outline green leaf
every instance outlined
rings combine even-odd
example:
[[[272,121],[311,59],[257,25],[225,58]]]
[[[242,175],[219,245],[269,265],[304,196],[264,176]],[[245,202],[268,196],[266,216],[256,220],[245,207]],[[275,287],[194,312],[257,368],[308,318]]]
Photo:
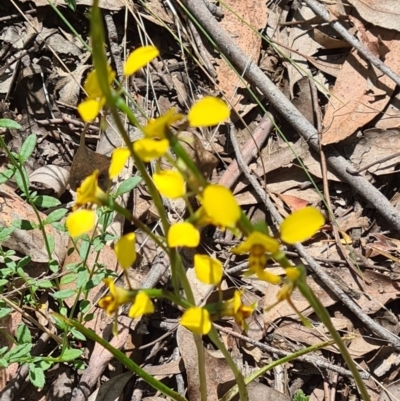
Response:
[[[17,327],[16,334],[16,338],[18,343],[23,344],[28,343],[32,343],[32,337],[29,329],[28,326],[23,323]]]
[[[83,351],[82,350],[74,349],[66,349],[61,356],[61,359],[64,361],[70,361],[74,360],[78,358],[82,355]]]
[[[1,287],[7,284],[8,282],[9,284],[9,280],[5,279],[0,279],[0,287]]]
[[[35,364],[39,367],[44,371],[45,371],[51,367],[53,363],[52,362],[41,359],[41,357],[37,357],[39,358],[35,358]]]
[[[61,329],[63,331],[67,330],[68,327],[67,326],[64,321],[64,320],[60,319],[63,317],[60,315],[58,316],[53,316],[53,318],[57,327]]]
[[[10,308],[0,308],[0,319],[6,316],[11,313],[12,309]]]
[[[141,182],[142,178],[138,176],[134,177],[131,177],[121,183],[121,184],[118,188],[115,195],[118,196],[131,191],[132,190]]]
[[[11,168],[4,171],[0,172],[0,184],[2,184],[8,182],[12,177],[15,173],[15,168]]]
[[[48,280],[44,280],[46,281],[35,281],[35,285],[37,285],[37,287],[42,288],[52,288],[53,286],[52,282]]]
[[[16,122],[10,119],[0,119],[0,127],[10,129],[22,129],[22,127]]]
[[[307,401],[309,400],[309,396],[305,395],[303,391],[300,389],[294,394],[293,401]]]
[[[12,225],[16,228],[27,231],[37,228],[37,225],[34,223],[27,220],[16,220],[12,222]]]
[[[79,253],[81,260],[85,260],[86,256],[88,253],[90,246],[91,245],[89,241],[83,240],[82,239],[79,251]]]
[[[71,297],[76,294],[76,291],[71,289],[64,289],[66,290],[61,290],[56,292],[52,294],[53,298],[58,299],[65,299]]]
[[[49,224],[54,223],[61,220],[68,212],[68,210],[66,209],[57,209],[59,210],[55,210],[49,214],[43,222],[43,224]]]
[[[55,210],[49,214],[43,222],[43,224],[49,224],[57,222],[61,220],[68,212],[68,210],[63,208],[61,209]]]
[[[18,362],[21,357],[25,357],[30,355],[30,351],[32,347],[32,344],[26,343],[22,344],[20,344],[16,346],[16,347],[12,349],[4,356],[8,361],[9,363]]]
[[[37,140],[36,134],[30,134],[26,139],[22,145],[19,154],[19,159],[22,164],[26,162],[32,154],[35,148]]]
[[[82,300],[79,305],[79,311],[82,313],[87,313],[89,310],[91,306],[91,303],[87,300]]]
[[[15,227],[7,227],[9,228],[4,228],[0,229],[0,242],[6,240],[7,238],[8,240],[10,236],[15,229]]]
[[[94,313],[91,313],[84,316],[84,321],[88,322],[94,319]]]
[[[87,269],[82,269],[82,270],[78,272],[77,278],[76,287],[80,289],[81,288],[87,289],[88,282],[89,278],[89,273]],[[93,286],[89,287],[92,288],[93,288]],[[83,287],[84,286],[86,287]]]
[[[60,267],[59,268],[59,263],[55,260],[53,259],[49,261],[49,268],[53,273],[57,273],[58,272]]]
[[[66,228],[64,223],[56,222],[55,223],[51,223],[52,226],[58,231],[63,232],[67,232],[67,228]]]
[[[17,264],[17,268],[22,268],[24,267],[31,262],[31,258],[30,256],[26,256],[24,257],[20,260],[19,260]]]
[[[43,388],[45,384],[45,376],[43,371],[42,368],[30,362],[29,367],[29,377],[30,381],[35,387],[39,388]]]
[[[5,358],[0,358],[0,368],[4,368],[8,367],[9,364],[8,364],[7,360],[3,359]]]
[[[28,191],[29,185],[29,178],[25,169],[22,166],[22,177],[18,169],[15,173],[15,180],[17,184],[19,189],[26,195],[27,195],[25,192],[25,184],[27,188]]]
[[[74,11],[76,11],[76,1],[74,0],[64,0],[69,7],[70,8]]]
[[[77,330],[74,328],[73,327],[70,331],[70,332],[73,336],[74,338],[78,340],[85,341],[87,340],[85,336]]]
[[[40,195],[34,198],[34,200],[35,205],[36,205],[43,208],[49,208],[57,206],[61,204],[61,202],[57,199],[53,197],[45,195]]]
[[[77,279],[77,275],[75,273],[71,273],[66,275],[61,278],[60,283],[61,284],[63,285],[68,284],[76,280]]]
[[[53,253],[55,249],[55,243],[53,235],[49,234],[47,234],[47,239],[49,247],[50,256],[50,258]]]

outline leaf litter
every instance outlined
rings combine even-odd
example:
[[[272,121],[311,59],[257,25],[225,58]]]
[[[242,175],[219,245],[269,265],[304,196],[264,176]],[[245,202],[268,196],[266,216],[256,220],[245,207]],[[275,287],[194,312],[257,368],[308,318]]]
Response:
[[[278,5],[251,0],[221,4],[215,13],[219,22],[231,35],[232,41],[246,52],[253,63],[263,63],[266,72],[312,124],[318,112],[323,115],[322,145],[335,144],[336,150],[350,161],[355,171],[374,183],[394,204],[398,204],[398,97],[393,83],[322,23],[308,7],[294,8],[296,2]],[[81,144],[82,126],[74,108],[83,97],[80,88],[91,65],[88,56],[57,18],[46,2],[18,0],[19,4],[36,30],[19,15],[8,1],[0,5],[0,41],[3,49],[0,55],[0,117],[20,121],[22,131],[8,130],[5,136],[9,148],[19,151],[25,138],[34,131],[41,144],[27,163],[30,180],[40,194],[50,194],[66,204],[72,200],[72,192],[93,169],[107,170],[111,150],[122,143],[108,131],[111,141],[91,127]],[[345,293],[356,301],[361,311],[395,334],[399,334],[398,313],[399,235],[384,225],[371,204],[359,199],[353,189],[331,170],[327,174],[334,216],[343,237],[348,239],[347,253],[360,265],[365,282],[353,275],[339,255],[328,223],[321,234],[308,242],[307,249]],[[152,1],[145,7],[135,1],[147,33],[162,51],[163,64],[151,66],[149,75],[135,78],[130,84],[133,96],[149,116],[154,116],[154,101],[183,110],[191,101],[194,86],[204,92],[221,93],[231,100],[234,112],[243,119],[236,122],[238,139],[243,146],[255,146],[250,135],[263,117],[263,112],[245,91],[245,87],[200,32],[198,45],[206,47],[208,58],[217,71],[216,82],[207,78],[196,64],[181,53],[181,47],[165,27],[180,31],[187,43],[195,43],[177,22],[175,10],[158,1]],[[323,207],[320,197],[322,172],[319,156],[279,116],[278,121],[286,141],[271,129],[250,165],[252,172],[266,183],[266,188],[283,214],[309,204]],[[320,342],[326,338],[326,329],[314,321],[312,311],[297,291],[293,296],[295,305],[314,325],[310,329],[302,327],[292,309],[283,303],[270,310],[264,309],[275,303],[277,287],[262,286],[253,279],[239,281],[229,270],[244,261],[240,258],[229,259],[227,251],[237,240],[221,232],[206,232],[206,249],[225,263],[226,277],[222,285],[226,291],[246,287],[246,302],[257,301],[259,312],[250,322],[249,339],[291,350]],[[191,337],[181,326],[176,332],[177,314],[167,305],[159,305],[158,320],[142,319],[133,323],[126,321],[126,327],[114,341],[118,347],[136,357],[156,375],[164,375],[171,386],[177,387],[180,379],[190,400],[199,399],[197,362]],[[364,326],[360,317],[349,311],[317,277],[310,274],[308,280],[343,336],[349,336],[348,347],[352,355],[367,371],[376,375],[389,393],[396,393],[398,375],[399,355]],[[331,14],[345,16],[347,27],[391,68],[398,73],[399,34],[395,1],[350,1],[353,8],[329,5]],[[62,386],[73,386],[78,397],[101,399],[109,384],[118,383],[114,396],[130,391],[146,399],[152,392],[117,366],[110,369],[113,358],[96,345],[85,353],[86,371],[74,370],[79,380],[71,384],[63,380],[47,385],[45,399],[61,399]],[[284,389],[286,399],[301,387],[314,401],[325,383],[338,398],[339,391],[354,391],[352,379],[343,374],[339,382],[329,381],[319,372],[300,375],[290,363],[283,366],[285,380],[275,371],[252,385],[259,388],[250,392],[250,399],[276,399],[273,388]],[[205,154],[204,168],[215,183],[235,160],[225,129],[221,127],[217,132],[198,132],[186,142],[198,149],[196,158],[200,163]],[[17,228],[2,246],[17,252],[15,261],[29,255],[31,262],[24,268],[29,276],[50,277],[50,271],[28,272],[48,261],[38,229],[24,231]],[[144,235],[142,259],[129,274],[139,284],[145,282],[160,286],[168,284],[168,276],[165,256],[155,245],[147,249],[148,241]],[[0,220],[2,227],[8,227],[16,221],[35,221],[31,211],[13,181],[1,185],[2,201]],[[205,338],[209,399],[219,399],[234,381],[231,371]],[[255,351],[229,334],[222,337],[244,371],[277,357],[273,352]],[[51,226],[57,260],[62,267],[60,278],[69,276],[68,265],[82,262],[82,244],[74,251],[63,233]],[[249,216],[264,216],[274,228],[261,201],[241,175],[231,186]],[[131,47],[140,42],[132,27],[136,22],[131,15],[127,33],[123,24],[124,2],[104,2],[100,4],[117,25],[119,46],[126,33]],[[88,24],[85,17],[86,0],[77,0],[78,9],[74,14],[66,8],[64,0],[55,2],[85,41],[88,37]],[[91,289],[88,299],[92,318],[86,325],[106,336],[110,324],[96,307],[95,289],[103,290],[99,280]],[[97,259],[89,258],[88,265],[99,263],[116,272],[116,263],[110,240]],[[142,186],[125,196],[127,203],[134,201],[134,208],[143,205],[149,211],[152,206]],[[197,290],[198,303],[209,298],[211,289],[195,284],[188,252],[188,278]],[[334,347],[325,347],[317,356],[342,363]],[[279,54],[254,32],[266,32],[270,39],[282,44]],[[314,79],[320,91],[317,107],[310,94],[308,79]],[[372,400],[383,399],[386,393],[370,384]],[[169,205],[171,218],[178,221],[182,212],[178,205]],[[124,229],[137,229],[121,221],[113,233],[119,236]],[[74,290],[74,281],[64,280],[61,290]],[[52,47],[71,72],[67,71],[47,48]],[[219,323],[234,331],[239,331],[234,323],[228,320]],[[182,362],[172,362],[173,349],[178,349]],[[253,31],[230,12],[229,7],[253,27]],[[124,177],[129,178],[135,172],[133,166],[127,166]],[[7,160],[1,153],[1,172],[6,171]],[[49,302],[50,311],[58,311],[57,303]],[[148,92],[147,80],[152,82],[155,92]],[[16,282],[5,290],[13,291],[21,284]],[[289,53],[294,64],[282,58]],[[52,211],[43,209],[43,220]],[[299,256],[293,255],[295,263],[303,262]],[[66,184],[66,169],[70,175],[68,188]],[[157,215],[148,224],[157,225]],[[123,376],[114,376],[115,368]],[[29,386],[30,395],[37,391]],[[14,337],[15,327],[8,331]],[[310,175],[305,174],[301,161]]]

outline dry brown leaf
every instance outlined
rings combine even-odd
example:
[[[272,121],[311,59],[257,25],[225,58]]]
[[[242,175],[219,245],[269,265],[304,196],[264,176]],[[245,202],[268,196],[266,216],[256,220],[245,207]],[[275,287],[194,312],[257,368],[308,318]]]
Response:
[[[199,384],[198,359],[196,347],[194,340],[193,335],[190,331],[179,325],[177,332],[177,343],[185,365],[188,384],[188,393],[187,398],[191,401],[199,401],[201,398]],[[235,378],[225,359],[219,359],[212,356],[205,350],[206,379],[207,383],[207,401],[218,401],[218,386],[230,382],[234,381]]]
[[[354,6],[363,19],[373,24],[387,29],[391,29],[399,31],[400,23],[400,2],[397,0],[348,0],[350,4]]]
[[[395,87],[395,83],[363,59],[354,49],[349,56],[338,76],[323,122],[324,130],[321,143],[325,145],[338,142],[348,137],[376,117],[386,106],[389,101]],[[385,30],[381,28],[372,27],[370,31],[362,33],[368,38],[370,46],[377,44],[383,51],[389,50],[384,56],[386,65],[396,72],[400,72],[400,33]]]
[[[295,211],[303,208],[309,204],[309,201],[295,196],[282,194],[277,194],[290,209],[293,213]]]
[[[367,228],[369,225],[369,221],[368,217],[364,216],[362,216],[363,211],[360,207],[357,211],[353,211],[348,214],[345,215],[337,218],[336,221],[338,224],[339,228],[342,232],[346,232],[351,229],[356,227]]]
[[[95,152],[87,148],[81,137],[81,143],[75,154],[70,171],[69,182],[71,189],[75,191],[81,184],[82,180],[92,174],[95,169],[99,169],[99,185],[103,190],[107,189],[109,180],[108,175],[108,170],[110,162],[110,158],[109,157]]]
[[[262,383],[253,381],[247,386],[248,394],[248,400],[251,401],[290,401],[291,398],[284,394]]]
[[[382,341],[378,340],[374,340],[374,339],[360,333],[360,330],[356,330],[356,333],[351,333],[356,335],[355,339],[351,341],[350,345],[348,347],[350,354],[353,358],[362,358],[368,353],[375,350],[379,349],[382,345]]]
[[[165,7],[162,1],[158,0],[149,0],[143,5],[155,16],[151,15],[147,16],[147,18],[156,24],[164,27],[166,24],[171,25],[174,23],[173,16],[170,15],[170,11],[169,7]]]
[[[29,176],[29,181],[32,182],[40,183],[46,188],[50,188],[54,190],[56,196],[61,196],[65,191],[68,181],[69,175],[69,171],[62,167],[54,165],[47,165],[34,170]]]
[[[400,398],[400,380],[396,380],[398,381],[394,382],[387,386],[385,386],[381,393],[379,398],[378,401],[398,401]]]
[[[95,390],[88,399],[88,401],[113,401],[119,399],[122,393],[124,388],[129,380],[133,377],[133,373],[130,371],[114,376],[104,383],[100,385],[100,387]]]
[[[311,32],[313,39],[320,44],[323,48],[328,49],[333,49],[351,47],[348,42],[342,39],[338,39],[331,36],[324,32],[323,32],[321,28],[314,28]]]
[[[8,240],[2,241],[2,246],[16,251],[31,257],[32,261],[46,264],[49,260],[44,241],[42,231],[38,228],[30,230],[15,229]],[[31,222],[38,223],[36,215],[31,206],[14,192],[14,190],[5,184],[0,184],[0,226],[5,227],[11,227],[13,223],[19,220],[25,220]],[[55,248],[52,257],[59,262],[62,263],[65,257],[67,248],[68,238],[67,234],[57,230],[48,223],[44,228],[47,235],[50,235],[54,238]],[[42,220],[45,220],[47,216],[39,211]]]
[[[93,388],[104,370],[114,357],[111,353],[98,343],[95,343],[87,367],[84,371],[77,386],[74,390],[74,400],[79,401],[86,401]],[[118,318],[118,325],[119,331],[117,336],[112,338],[109,342],[115,348],[120,349],[125,345],[130,330],[135,330],[136,326],[139,321],[138,319],[133,320],[127,316],[120,315]],[[100,335],[107,340],[108,340],[111,334],[112,322],[107,327]]]
[[[278,327],[274,332],[274,334],[278,334],[295,342],[310,345],[314,345],[322,342],[331,339],[327,329],[321,324],[320,326],[311,328],[304,327],[300,322],[294,322]],[[364,338],[358,331],[350,334],[357,336],[353,339],[348,347],[350,354],[353,358],[360,358],[364,356],[368,353],[379,348],[381,343],[367,337]],[[349,322],[347,318],[338,318],[332,317],[331,320],[336,330],[344,330],[348,329]],[[328,346],[323,348],[337,354],[341,353],[336,346]]]
[[[375,175],[389,174],[397,171],[395,166],[400,163],[400,155],[379,163],[379,161],[389,156],[398,154],[400,147],[400,129],[385,130],[372,128],[364,131],[364,135],[359,138],[350,138],[343,144],[346,158],[350,160],[354,167],[358,170],[376,162],[366,170]]]
[[[240,1],[234,0],[228,0],[223,3],[227,8],[225,15],[220,24],[231,35],[232,39],[244,52],[249,57],[249,61],[257,63],[260,56],[261,40],[257,33],[250,29],[245,23],[240,21],[235,15],[236,14],[253,27],[256,31],[265,27],[267,22],[268,10],[263,0],[244,0]],[[216,70],[220,87],[227,98],[239,113],[241,110],[240,102],[243,98],[243,94],[235,94],[236,89],[245,87],[230,66],[224,60],[218,59]]]
[[[57,91],[59,91],[59,101],[75,107],[78,104],[80,91],[80,84],[82,77],[84,73],[90,66],[86,65],[80,65],[71,73],[67,73],[60,69],[58,69],[58,73],[60,77],[56,84],[55,89]]]
[[[377,128],[385,130],[397,128],[400,128],[400,95],[399,93],[392,97],[390,103],[389,103],[380,120],[375,124],[375,128]]]
[[[44,401],[60,401],[67,400],[71,395],[71,390],[74,386],[76,381],[76,376],[71,368],[66,367],[61,365],[57,371],[58,375],[56,375],[51,387],[47,393]]]

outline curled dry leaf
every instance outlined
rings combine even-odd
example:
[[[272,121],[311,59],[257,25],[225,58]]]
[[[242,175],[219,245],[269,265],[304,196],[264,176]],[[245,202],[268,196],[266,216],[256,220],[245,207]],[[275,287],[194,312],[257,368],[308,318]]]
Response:
[[[30,174],[29,178],[30,182],[40,183],[46,188],[50,188],[54,190],[56,196],[61,196],[65,192],[68,181],[69,176],[69,172],[64,168],[59,166],[53,165],[47,165],[37,169]]]
[[[358,129],[368,123],[381,113],[388,103],[395,87],[395,83],[385,75],[381,73],[361,57],[355,49],[349,55],[339,74],[323,120],[324,130],[321,143],[325,145],[338,142],[350,136]],[[361,35],[365,44],[375,48],[385,60],[385,64],[396,72],[400,72],[400,33],[393,31],[388,31],[381,28],[373,27],[368,31],[363,31]],[[359,30],[364,29],[359,25]]]
[[[133,377],[133,373],[130,371],[114,376],[109,380],[102,384],[99,388],[94,391],[88,399],[88,401],[111,401],[119,399],[122,393],[124,388],[129,380]]]
[[[373,24],[387,29],[391,29],[399,31],[400,23],[400,2],[397,0],[348,0],[349,3],[353,5],[364,20]]]

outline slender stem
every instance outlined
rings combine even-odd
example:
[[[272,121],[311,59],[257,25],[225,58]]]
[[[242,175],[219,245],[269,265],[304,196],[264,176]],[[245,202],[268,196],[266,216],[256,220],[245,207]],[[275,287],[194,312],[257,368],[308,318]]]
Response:
[[[335,340],[330,340],[307,347],[274,361],[271,363],[254,372],[248,376],[244,378],[245,385],[247,385],[259,377],[263,375],[275,367],[281,365],[311,352],[313,352],[330,345],[335,344]],[[229,401],[237,394],[239,389],[238,385],[234,385],[219,401]]]
[[[198,363],[199,375],[200,389],[201,401],[207,401],[207,383],[205,367],[205,357],[203,344],[202,337],[201,335],[192,333],[194,334],[193,335],[195,343],[198,356]]]
[[[167,386],[146,372],[131,359],[127,357],[124,353],[114,347],[107,341],[99,336],[93,331],[88,329],[78,322],[78,321],[66,318],[58,314],[54,313],[57,318],[74,327],[77,329],[88,338],[98,343],[106,349],[119,361],[126,366],[126,367],[139,376],[148,384],[168,397],[177,401],[187,401],[187,399],[171,389]]]
[[[364,401],[369,401],[370,399],[369,395],[362,379],[348,351],[339,334],[335,328],[326,309],[306,282],[304,274],[298,281],[297,285],[301,293],[308,301],[322,322],[327,328],[332,337],[339,349],[352,374]]]
[[[214,326],[212,328],[208,335],[211,340],[217,348],[221,351],[225,358],[230,368],[234,374],[237,385],[238,386],[240,401],[244,401],[248,400],[248,395],[246,385],[242,374],[237,367],[230,354],[223,343],[222,343]]]

